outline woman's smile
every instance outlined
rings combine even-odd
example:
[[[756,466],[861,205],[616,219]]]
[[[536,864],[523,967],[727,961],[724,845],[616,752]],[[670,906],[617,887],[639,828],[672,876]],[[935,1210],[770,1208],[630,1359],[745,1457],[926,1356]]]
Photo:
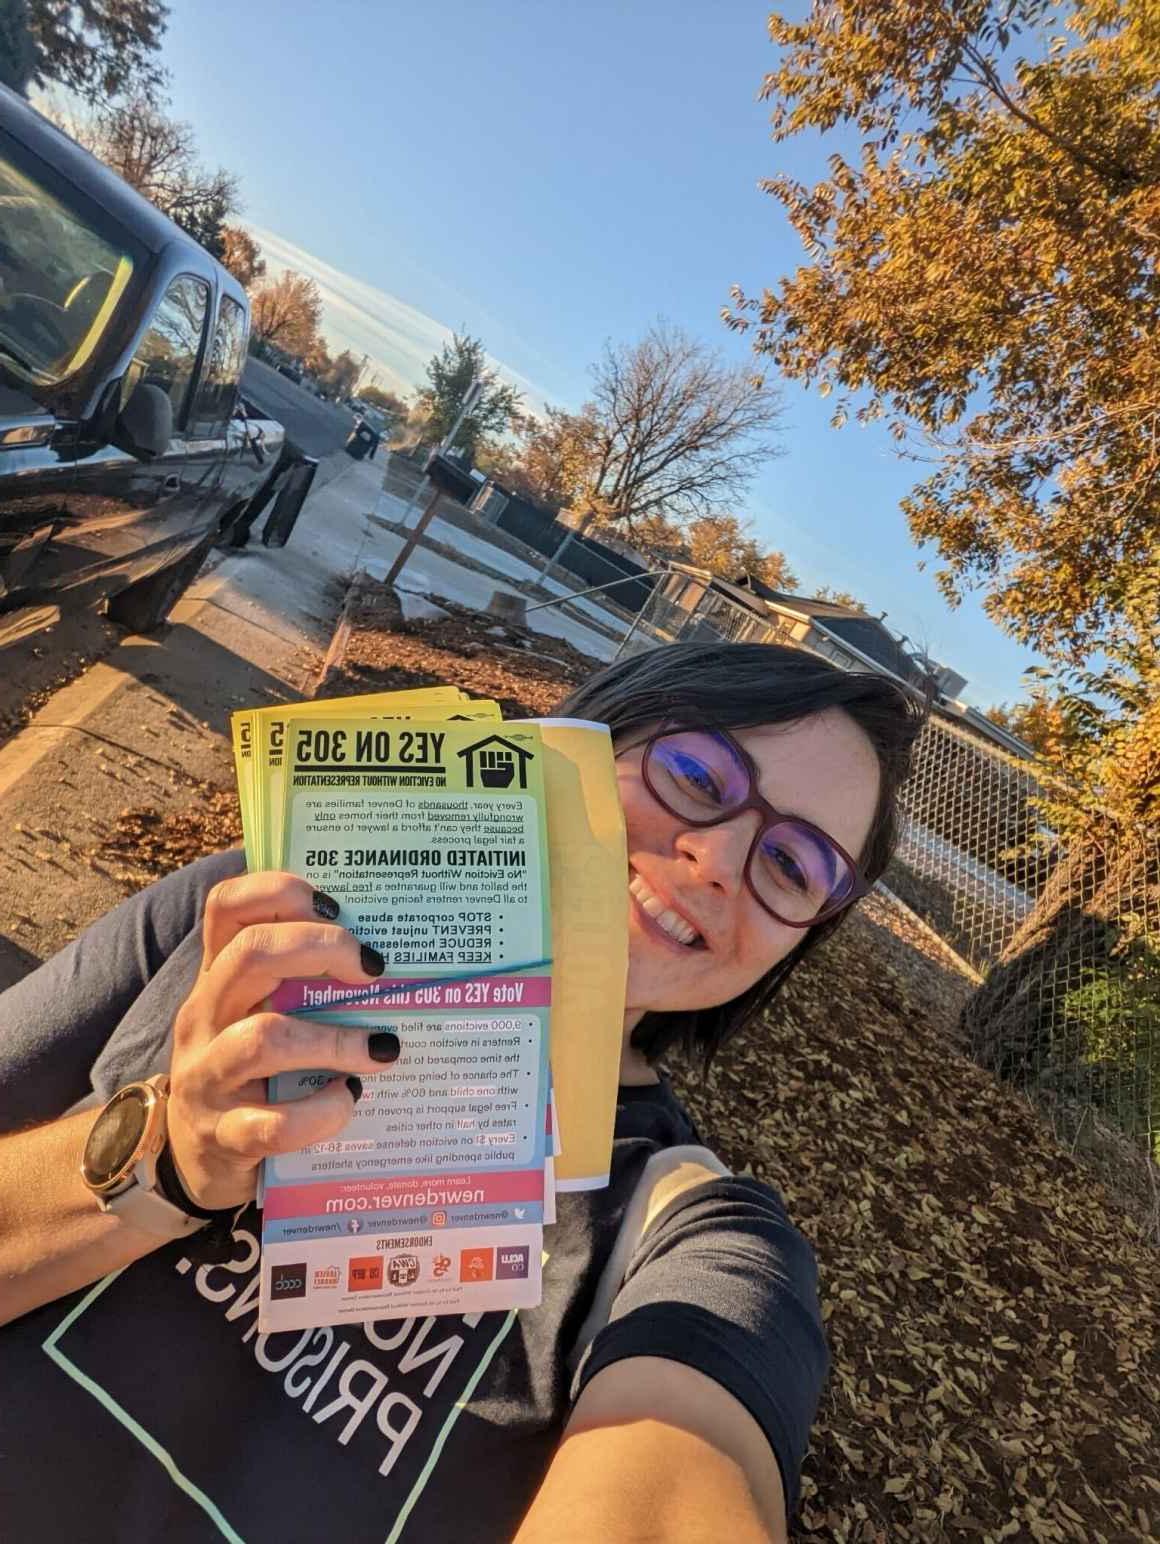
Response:
[[[708,945],[704,937],[684,914],[655,892],[635,869],[630,868],[629,892],[634,904],[634,910],[649,936],[656,936],[659,941],[685,954],[690,949],[707,949]]]

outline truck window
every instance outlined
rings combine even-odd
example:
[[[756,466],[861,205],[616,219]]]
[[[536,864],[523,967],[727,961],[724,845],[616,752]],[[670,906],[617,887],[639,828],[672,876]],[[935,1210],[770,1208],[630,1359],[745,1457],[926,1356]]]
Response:
[[[234,410],[246,354],[246,315],[243,307],[228,296],[223,295],[207,368],[197,394],[193,415],[193,433],[203,437],[213,437],[222,433]]]
[[[123,403],[140,382],[157,385],[168,394],[172,402],[175,428],[185,423],[183,414],[199,356],[209,301],[209,288],[202,280],[186,274],[174,280],[167,289],[155,313],[153,322],[138,348],[132,364],[126,373],[121,399]]]
[[[81,367],[87,360],[106,327],[133,273],[133,259],[19,168],[0,149],[0,367],[21,385],[34,388],[51,387]]]

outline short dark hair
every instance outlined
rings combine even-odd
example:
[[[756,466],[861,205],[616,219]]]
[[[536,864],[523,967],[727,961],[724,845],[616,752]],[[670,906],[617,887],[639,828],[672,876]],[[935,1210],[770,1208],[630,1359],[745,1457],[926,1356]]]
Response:
[[[898,793],[910,772],[913,746],[929,714],[931,698],[876,673],[846,671],[817,656],[784,644],[722,643],[676,643],[616,661],[570,693],[556,708],[557,714],[606,723],[618,743],[632,732],[671,718],[725,730],[796,722],[830,709],[844,710],[866,735],[877,754],[880,772],[878,806],[858,863],[871,884],[885,871],[898,838]],[[849,909],[805,932],[800,943],[745,993],[719,1006],[692,1010],[646,1013],[632,1033],[632,1043],[651,1063],[675,1045],[708,1067],[718,1051],[771,1002],[801,961],[841,924]]]

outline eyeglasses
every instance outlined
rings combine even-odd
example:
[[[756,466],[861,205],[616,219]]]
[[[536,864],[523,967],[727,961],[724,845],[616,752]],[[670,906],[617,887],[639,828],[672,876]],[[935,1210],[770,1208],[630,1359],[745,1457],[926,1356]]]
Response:
[[[665,728],[645,742],[641,771],[646,787],[663,808],[690,827],[705,828],[724,823],[753,808],[762,818],[746,857],[744,872],[747,885],[759,904],[775,919],[794,928],[809,928],[833,916],[871,890],[855,862],[830,835],[808,821],[781,813],[759,794],[757,765],[738,742],[724,730]]]

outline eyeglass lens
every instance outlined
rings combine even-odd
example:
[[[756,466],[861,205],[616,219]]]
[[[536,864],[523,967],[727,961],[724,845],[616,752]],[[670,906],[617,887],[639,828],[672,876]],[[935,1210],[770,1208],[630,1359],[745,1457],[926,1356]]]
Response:
[[[754,889],[765,904],[788,921],[806,922],[845,899],[853,887],[854,875],[845,859],[827,837],[793,818],[785,818],[766,828],[750,860],[749,877]],[[675,816],[697,823],[708,821],[744,804],[751,794],[750,771],[725,738],[707,731],[679,731],[656,740],[649,751],[647,771],[655,794]]]

